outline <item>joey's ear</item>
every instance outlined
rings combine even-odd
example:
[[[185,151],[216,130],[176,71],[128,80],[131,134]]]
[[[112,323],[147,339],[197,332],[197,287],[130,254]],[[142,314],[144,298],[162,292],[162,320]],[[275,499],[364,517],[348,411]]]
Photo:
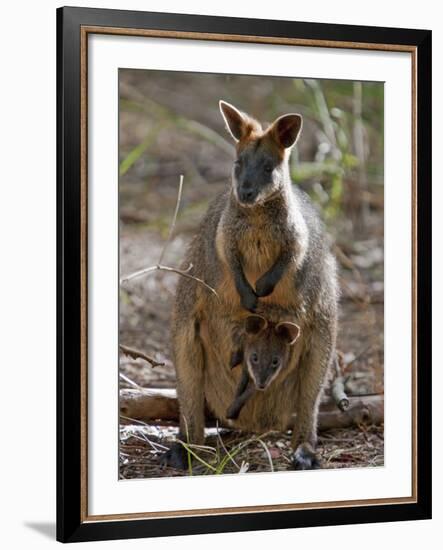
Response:
[[[302,127],[302,116],[294,113],[292,114],[287,114],[280,117],[272,124],[270,131],[276,142],[283,148],[290,148],[295,144],[300,134]]]
[[[251,315],[246,318],[245,323],[245,329],[248,334],[256,335],[263,331],[267,326],[267,320],[259,315]]]
[[[247,119],[245,115],[244,115],[232,105],[220,99],[219,103],[219,107],[224,120],[229,131],[233,138],[238,142],[244,134],[246,129],[247,123]]]
[[[277,324],[275,328],[277,334],[282,337],[286,339],[288,345],[293,345],[297,340],[299,336],[300,332],[300,328],[297,324],[290,322],[285,321]]]

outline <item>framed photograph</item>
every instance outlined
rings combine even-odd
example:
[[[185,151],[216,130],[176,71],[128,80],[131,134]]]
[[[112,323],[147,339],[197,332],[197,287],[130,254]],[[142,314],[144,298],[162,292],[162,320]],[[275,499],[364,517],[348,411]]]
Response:
[[[57,11],[58,217],[58,406],[57,539],[64,542],[422,519],[431,518],[431,31],[78,8],[61,8]]]

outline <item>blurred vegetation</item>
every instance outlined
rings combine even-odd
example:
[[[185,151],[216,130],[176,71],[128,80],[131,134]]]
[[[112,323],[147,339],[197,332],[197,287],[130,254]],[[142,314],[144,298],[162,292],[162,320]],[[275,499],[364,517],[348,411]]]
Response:
[[[304,118],[304,130],[291,159],[291,170],[294,183],[303,187],[320,207],[333,232],[343,229],[361,235],[380,225],[380,215],[383,211],[383,117],[384,89],[382,83],[234,75],[225,75],[120,69],[120,135],[119,162],[122,221],[153,226],[163,229],[163,205],[168,211],[176,189],[178,174],[184,173],[186,187],[183,217],[203,215],[208,202],[216,193],[211,184],[221,188],[228,182],[234,149],[218,110],[218,99],[223,98],[262,121],[272,122],[275,118],[287,112],[300,112]],[[152,210],[153,197],[157,205],[156,214]]]

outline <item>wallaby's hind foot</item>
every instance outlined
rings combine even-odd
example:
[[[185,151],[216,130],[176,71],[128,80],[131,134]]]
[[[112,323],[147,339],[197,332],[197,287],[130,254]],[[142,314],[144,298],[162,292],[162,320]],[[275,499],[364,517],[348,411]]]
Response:
[[[306,443],[298,446],[294,453],[292,457],[292,463],[295,470],[303,470],[320,469],[321,465],[316,454],[311,445]]]
[[[161,458],[161,465],[164,467],[171,467],[180,470],[184,470],[188,469],[188,454],[186,450],[180,442],[174,442],[170,449],[163,454]]]

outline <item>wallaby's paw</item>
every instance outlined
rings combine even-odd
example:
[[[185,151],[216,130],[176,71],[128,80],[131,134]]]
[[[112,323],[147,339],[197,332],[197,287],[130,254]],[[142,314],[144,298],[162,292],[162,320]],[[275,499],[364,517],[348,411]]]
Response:
[[[292,463],[295,470],[305,470],[318,469],[322,467],[315,453],[309,445],[303,444],[298,446],[292,457]]]
[[[184,447],[179,443],[175,442],[168,451],[163,454],[161,458],[161,465],[164,467],[171,467],[175,469],[184,470],[188,469],[188,458],[187,453]]]
[[[233,369],[237,366],[240,365],[243,361],[243,350],[237,350],[232,353],[230,361],[230,368]]]
[[[258,304],[258,299],[256,295],[251,291],[250,293],[244,294],[241,297],[241,303],[243,308],[251,312],[255,312]]]
[[[265,297],[269,295],[274,291],[275,285],[270,282],[266,277],[261,277],[256,283],[256,288],[255,292],[258,297]]]
[[[228,408],[228,409],[226,413],[226,418],[229,420],[237,420],[240,412],[236,406],[232,405]]]

